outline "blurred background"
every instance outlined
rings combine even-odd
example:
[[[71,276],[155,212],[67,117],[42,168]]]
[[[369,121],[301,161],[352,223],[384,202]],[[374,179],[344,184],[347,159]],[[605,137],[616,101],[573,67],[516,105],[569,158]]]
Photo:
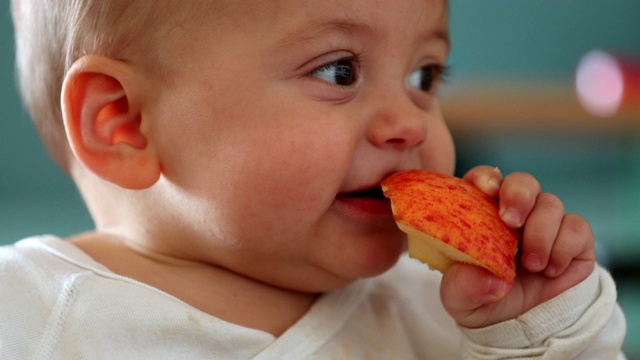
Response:
[[[618,285],[619,301],[627,317],[628,331],[624,346],[628,359],[640,359],[640,220],[640,72],[640,0],[587,0],[579,1],[523,0],[519,1],[497,0],[476,1],[450,0],[450,28],[453,45],[450,61],[451,75],[449,82],[442,87],[442,107],[455,139],[458,153],[458,176],[476,164],[497,165],[505,174],[515,171],[527,171],[536,176],[545,191],[553,192],[563,200],[567,211],[581,214],[590,222],[595,236],[599,261],[611,271]],[[635,83],[623,89],[627,95],[635,90],[635,99],[625,99],[620,109],[606,112],[606,116],[596,116],[586,110],[576,94],[576,75],[580,62],[596,49],[622,59],[635,59],[635,69],[625,69],[624,80]],[[595,90],[614,92],[613,74],[606,74],[605,82],[600,78]]]
[[[583,0],[579,2],[564,0],[492,0],[478,1],[450,0],[450,28],[453,45],[450,61],[451,75],[442,89],[442,107],[457,144],[458,176],[477,164],[497,165],[503,172],[526,171],[536,176],[546,191],[554,192],[563,200],[568,212],[577,212],[590,221],[597,241],[599,261],[611,271],[618,284],[619,300],[627,316],[628,332],[624,348],[629,359],[640,359],[640,260],[640,168],[640,99],[626,100],[621,109],[597,116],[587,111],[576,95],[575,80],[578,64],[591,51],[600,50],[619,58],[640,60],[640,0]],[[64,236],[90,229],[92,223],[78,193],[66,175],[53,165],[41,144],[18,97],[14,72],[14,45],[8,1],[0,2],[0,244],[9,244],[29,235],[47,233]]]

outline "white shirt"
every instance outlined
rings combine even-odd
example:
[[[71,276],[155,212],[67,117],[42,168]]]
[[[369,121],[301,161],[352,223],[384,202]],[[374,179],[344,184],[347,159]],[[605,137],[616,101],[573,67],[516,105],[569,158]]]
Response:
[[[297,359],[498,359],[530,357],[545,359],[624,359],[619,351],[625,334],[624,318],[616,302],[615,284],[606,271],[598,267],[584,282],[515,319],[481,329],[460,329],[446,313],[439,300],[440,275],[405,257],[391,270],[379,277],[358,281],[345,288],[323,295],[299,321],[278,338],[266,332],[236,325],[202,312],[155,288],[112,272],[69,243],[52,236],[27,238],[14,246],[0,247],[0,359]]]

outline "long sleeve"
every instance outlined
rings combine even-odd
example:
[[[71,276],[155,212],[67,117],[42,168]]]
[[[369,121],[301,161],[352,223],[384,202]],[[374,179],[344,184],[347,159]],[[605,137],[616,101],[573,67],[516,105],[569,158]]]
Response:
[[[570,359],[625,359],[620,350],[626,330],[625,318],[616,302],[616,291],[614,282],[609,273],[600,267],[596,267],[590,276],[582,282],[559,296],[532,309],[518,318],[488,327],[479,329],[462,329],[465,339],[463,343],[464,358],[473,359],[507,359],[530,358],[550,360],[555,359],[563,360]]]

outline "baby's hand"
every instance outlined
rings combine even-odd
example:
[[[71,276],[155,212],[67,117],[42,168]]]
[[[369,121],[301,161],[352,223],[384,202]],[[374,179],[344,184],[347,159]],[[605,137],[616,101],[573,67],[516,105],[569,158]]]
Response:
[[[580,216],[573,214],[565,214],[562,202],[553,194],[542,192],[538,181],[527,173],[513,173],[503,178],[497,169],[483,166],[472,169],[464,177],[490,196],[499,198],[500,215],[508,226],[522,229],[522,237],[517,262],[517,273],[514,283],[509,285],[482,268],[464,264],[456,264],[445,273],[441,287],[442,302],[449,313],[460,325],[471,328],[483,327],[516,317],[569,289],[583,280],[591,273],[595,265],[595,254],[593,238],[589,224]]]

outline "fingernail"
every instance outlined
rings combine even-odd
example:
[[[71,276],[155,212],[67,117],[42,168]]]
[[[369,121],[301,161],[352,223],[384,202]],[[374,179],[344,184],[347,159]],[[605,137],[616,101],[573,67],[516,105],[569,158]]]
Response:
[[[493,297],[497,298],[498,299],[504,297],[507,287],[507,283],[504,281],[498,278],[494,277],[492,277],[490,281],[489,288],[489,294]]]
[[[500,184],[499,180],[494,177],[489,176],[485,174],[480,180],[478,185],[485,193],[491,196],[497,196],[498,192],[499,192]]]
[[[493,193],[497,194],[499,192],[500,184],[499,180],[495,178],[489,178],[487,182],[487,187],[490,192]]]
[[[517,209],[507,209],[503,211],[500,215],[503,220],[506,224],[511,226],[514,227],[518,227],[522,226],[522,222],[521,217],[519,211],[515,210]]]
[[[534,254],[528,254],[525,260],[525,265],[529,270],[534,271],[538,271],[542,269],[542,261],[540,257],[538,255]]]

